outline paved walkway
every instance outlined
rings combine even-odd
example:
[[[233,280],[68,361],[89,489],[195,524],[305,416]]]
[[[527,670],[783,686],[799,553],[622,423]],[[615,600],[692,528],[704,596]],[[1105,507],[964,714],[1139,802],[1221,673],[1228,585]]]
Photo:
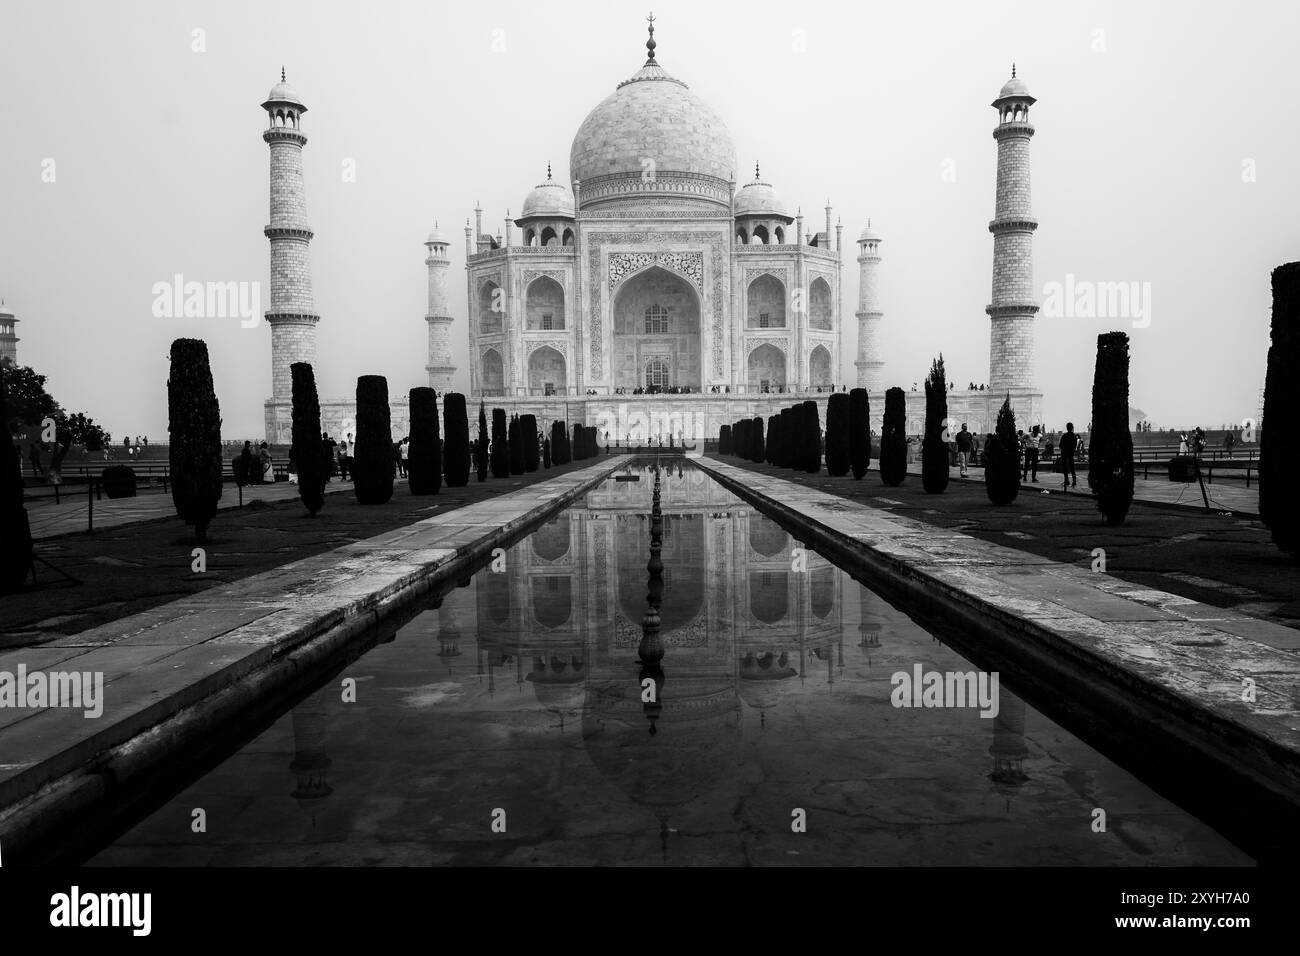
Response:
[[[1242,517],[1258,516],[1258,482],[1252,482],[1251,488],[1246,488],[1243,481],[1233,479],[1205,485],[1211,512],[1229,511]],[[1134,496],[1138,500],[1204,510],[1205,503],[1197,483],[1186,484],[1161,480],[1136,478]],[[1062,486],[1061,476],[1045,470],[1039,472],[1039,487],[1058,492]],[[1078,469],[1079,486],[1070,493],[1086,494],[1086,465]],[[968,471],[967,481],[984,482],[983,469],[971,467]],[[908,464],[908,474],[921,475],[921,462],[913,462]],[[959,470],[953,467],[949,472],[953,481],[960,481]]]
[[[28,499],[25,504],[33,537],[38,540],[87,531],[92,519],[85,486],[65,486],[71,493],[64,492],[58,504],[45,491],[38,500]],[[175,517],[176,511],[171,494],[149,488],[133,498],[111,499],[107,497],[93,501],[93,528],[100,529],[136,522]],[[297,499],[299,486],[283,482],[273,484],[249,485],[243,488],[243,504],[255,501],[278,502]],[[241,506],[238,486],[226,483],[218,507],[222,510]],[[353,484],[335,479],[326,486],[326,494],[351,492]]]
[[[177,748],[201,745],[221,716],[236,714],[283,690],[298,674],[374,625],[379,617],[417,599],[513,534],[583,493],[626,461],[614,455],[583,468],[364,540],[36,647],[0,652],[0,672],[56,671],[103,675],[102,717],[88,720],[82,709],[2,707],[0,715],[0,847],[21,861],[23,845],[37,832],[46,840],[107,791],[106,779],[125,789],[133,773],[143,775]],[[14,807],[56,780],[30,804]],[[179,731],[166,722],[173,719],[182,725]]]

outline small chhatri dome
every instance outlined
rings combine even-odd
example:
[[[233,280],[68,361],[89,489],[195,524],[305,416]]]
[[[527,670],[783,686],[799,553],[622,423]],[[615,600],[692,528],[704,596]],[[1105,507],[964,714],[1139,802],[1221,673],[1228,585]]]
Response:
[[[1017,78],[1015,65],[1013,63],[1012,68],[1012,76],[1002,87],[999,94],[999,100],[1011,97],[1030,97],[1030,93],[1027,85],[1023,79]]]
[[[285,79],[285,72],[282,66],[281,75],[281,81],[272,88],[263,106],[275,104],[285,104],[297,106],[305,113],[306,107],[294,88]]]
[[[435,226],[434,230],[430,232],[426,240],[426,244],[432,244],[436,243],[441,244],[447,244],[447,240],[446,240],[438,227],[437,221],[435,221]]]
[[[748,216],[763,216],[783,218],[787,220],[791,218],[771,185],[762,181],[759,176],[759,165],[755,163],[755,179],[744,185],[733,201],[733,215],[737,217]]]
[[[873,229],[870,218],[866,227],[862,232],[858,241],[879,241],[883,238]]]
[[[7,306],[3,300],[0,300],[0,316],[12,318],[15,317],[14,311]]]
[[[547,180],[534,188],[525,199],[518,222],[538,217],[572,219],[575,215],[575,205],[573,196],[569,188],[560,183],[553,181],[550,162],[547,166]]]

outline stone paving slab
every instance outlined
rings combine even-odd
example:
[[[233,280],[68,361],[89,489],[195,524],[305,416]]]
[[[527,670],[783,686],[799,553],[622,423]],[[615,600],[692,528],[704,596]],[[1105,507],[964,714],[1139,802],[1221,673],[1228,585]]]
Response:
[[[983,616],[1011,612],[991,619],[1026,636],[1025,654],[1052,653],[1081,661],[1116,687],[1142,688],[1187,727],[1196,727],[1207,747],[1221,747],[1225,761],[1243,760],[1300,804],[1300,657],[1296,630],[1164,592],[1140,587],[1085,567],[1027,560],[1024,552],[960,534],[944,534],[941,549],[927,549],[916,538],[940,539],[925,523],[709,458],[699,466],[728,482],[733,489],[759,496],[791,522],[808,524],[832,541],[852,542],[901,580],[923,582],[938,602],[959,602]],[[1255,680],[1255,703],[1242,701],[1243,680]],[[875,534],[858,530],[873,510],[872,523],[889,531]],[[947,560],[933,560],[928,551],[941,550]]]
[[[85,532],[89,524],[87,494],[85,486],[68,486],[57,505],[52,499],[35,501],[30,499],[26,503],[32,535],[38,542],[62,535]],[[171,493],[147,491],[132,498],[110,499],[106,497],[95,501],[93,507],[93,526],[97,530],[138,522],[168,518],[175,519],[176,512]],[[248,485],[243,488],[243,503],[245,507],[252,502],[274,503],[298,499],[298,485],[285,482],[272,484]],[[238,487],[227,483],[218,504],[219,510],[238,508],[240,504]],[[337,479],[326,484],[326,495],[353,491],[351,483],[340,483]]]
[[[0,670],[12,671],[22,662],[30,669],[103,672],[105,708],[101,719],[87,719],[80,710],[0,708],[0,841],[17,803],[60,776],[70,774],[163,720],[339,626],[350,623],[373,624],[379,612],[450,562],[489,547],[602,480],[625,462],[611,456],[583,468],[362,541],[320,554],[35,648],[22,648],[0,653]]]
[[[1205,506],[1198,484],[1141,478],[1141,465],[1137,465],[1139,475],[1134,481],[1134,499],[1143,501],[1203,510]],[[1212,512],[1224,510],[1245,516],[1258,516],[1258,481],[1253,481],[1250,488],[1246,488],[1243,480],[1231,480],[1207,483],[1206,490]],[[1039,470],[1039,487],[1059,494],[1061,487],[1060,476]],[[968,478],[962,479],[957,468],[950,468],[950,480],[984,482],[983,469],[971,467]],[[1077,470],[1081,484],[1069,493],[1074,494],[1089,495],[1086,485],[1087,466],[1085,462]],[[920,462],[912,462],[908,464],[908,474],[921,475]],[[1031,482],[1027,487],[1031,491],[1037,490]]]

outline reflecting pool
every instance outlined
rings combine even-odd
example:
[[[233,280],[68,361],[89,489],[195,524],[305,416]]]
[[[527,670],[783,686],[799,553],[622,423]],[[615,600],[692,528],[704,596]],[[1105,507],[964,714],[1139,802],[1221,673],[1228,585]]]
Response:
[[[660,473],[660,515],[651,513],[655,470],[640,465],[605,483],[511,548],[318,688],[239,750],[92,858],[94,865],[726,864],[805,865],[1250,865],[1253,861],[1219,834],[1016,697],[1014,678],[1000,675],[995,714],[976,706],[896,706],[899,674],[968,674],[979,669],[899,610],[688,464]]]

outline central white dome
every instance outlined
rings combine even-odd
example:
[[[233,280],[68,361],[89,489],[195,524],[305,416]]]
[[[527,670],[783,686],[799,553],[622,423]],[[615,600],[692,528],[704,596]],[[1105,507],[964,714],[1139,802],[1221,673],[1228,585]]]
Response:
[[[579,205],[586,206],[589,201],[645,200],[649,195],[730,205],[728,181],[734,177],[736,151],[730,135],[720,117],[680,81],[670,76],[652,58],[632,77],[622,83],[585,118],[573,141],[570,157],[571,177],[580,181]]]

